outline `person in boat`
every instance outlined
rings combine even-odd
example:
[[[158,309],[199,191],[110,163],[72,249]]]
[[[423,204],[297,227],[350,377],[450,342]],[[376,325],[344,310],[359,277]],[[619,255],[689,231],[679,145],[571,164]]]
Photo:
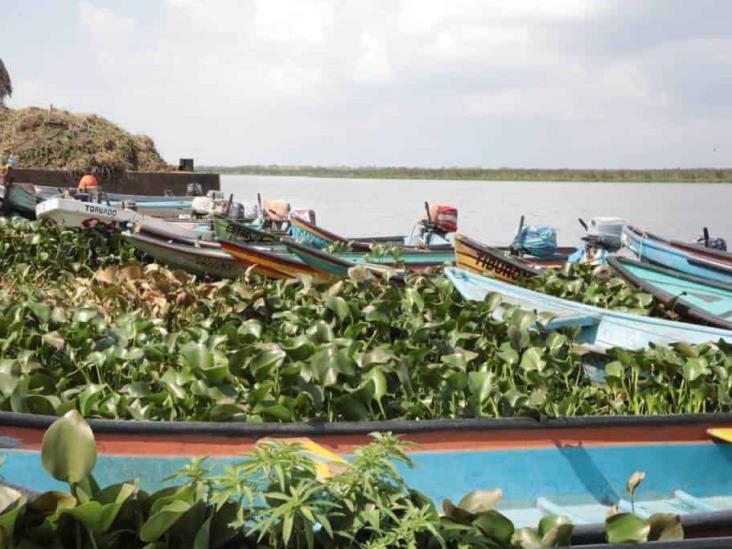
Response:
[[[91,197],[98,195],[99,189],[99,184],[96,176],[97,174],[97,167],[93,167],[89,170],[85,171],[79,181],[76,192],[85,194]]]

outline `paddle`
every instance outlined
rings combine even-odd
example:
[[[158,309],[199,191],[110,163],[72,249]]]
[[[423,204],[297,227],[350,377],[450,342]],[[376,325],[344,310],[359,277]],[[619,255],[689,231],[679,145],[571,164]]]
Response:
[[[707,227],[704,227],[703,230],[704,243],[705,247],[709,247],[709,232]]]
[[[590,230],[589,229],[587,224],[582,218],[578,218],[578,220],[581,225],[584,229],[586,231]]]

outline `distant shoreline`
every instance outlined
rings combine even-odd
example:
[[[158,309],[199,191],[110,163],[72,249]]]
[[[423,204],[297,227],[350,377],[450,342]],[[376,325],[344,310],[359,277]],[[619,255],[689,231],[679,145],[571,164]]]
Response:
[[[695,183],[732,183],[732,168],[716,169],[703,168],[693,169],[608,170],[574,169],[527,169],[437,168],[382,167],[360,167],[278,166],[245,165],[241,166],[198,166],[195,171],[218,173],[224,175],[252,175],[384,179],[412,179],[514,181],[599,182],[620,182]]]

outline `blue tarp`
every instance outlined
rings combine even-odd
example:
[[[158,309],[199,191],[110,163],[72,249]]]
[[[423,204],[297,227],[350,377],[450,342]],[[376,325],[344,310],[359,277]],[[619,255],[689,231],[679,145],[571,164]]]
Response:
[[[524,226],[514,240],[513,247],[524,251],[532,255],[539,257],[549,256],[555,253],[557,248],[556,231],[554,228],[546,226]]]

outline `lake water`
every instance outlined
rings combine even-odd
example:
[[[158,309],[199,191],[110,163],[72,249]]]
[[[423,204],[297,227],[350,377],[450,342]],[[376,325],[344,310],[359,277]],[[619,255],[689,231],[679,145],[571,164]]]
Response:
[[[264,198],[286,200],[296,207],[311,207],[315,209],[319,225],[345,236],[408,234],[424,212],[424,202],[449,204],[459,208],[459,231],[487,243],[506,244],[512,239],[521,215],[525,215],[527,224],[550,225],[557,229],[560,244],[576,244],[584,232],[577,220],[598,216],[617,216],[657,234],[689,241],[700,235],[703,226],[709,227],[711,233],[732,240],[732,185],[709,184],[526,182],[371,179],[326,178],[235,175],[222,177],[222,190],[240,201],[256,201],[257,192]]]

